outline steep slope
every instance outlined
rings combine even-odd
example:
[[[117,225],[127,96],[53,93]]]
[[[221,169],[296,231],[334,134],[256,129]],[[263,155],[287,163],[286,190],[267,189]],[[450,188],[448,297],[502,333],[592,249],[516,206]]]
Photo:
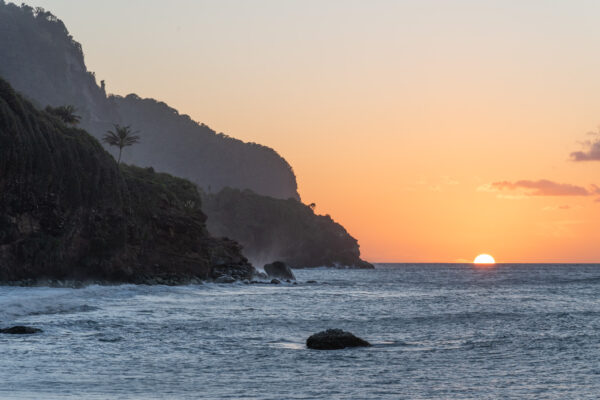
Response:
[[[216,234],[239,238],[257,261],[271,261],[281,257],[296,267],[305,266],[332,265],[365,266],[359,257],[358,243],[340,225],[325,217],[316,216],[299,202],[295,175],[289,164],[272,149],[253,143],[246,143],[214,131],[207,126],[194,121],[164,103],[151,99],[142,99],[133,94],[125,97],[106,95],[103,83],[98,87],[94,74],[87,71],[81,46],[70,36],[63,23],[49,12],[25,6],[18,7],[0,0],[0,76],[5,75],[13,86],[40,108],[49,104],[55,106],[69,104],[75,105],[82,118],[81,126],[98,138],[115,124],[130,125],[133,130],[140,131],[141,143],[124,150],[124,162],[145,166],[186,178],[197,184],[208,193],[215,193],[224,188],[251,189],[242,196],[235,196],[228,189],[206,200],[215,206],[207,209],[211,216],[209,223]],[[213,200],[232,197],[227,208]],[[276,241],[270,239],[274,232],[281,232]],[[237,212],[242,212],[242,219],[236,223]],[[298,223],[298,231],[292,224],[293,220]],[[256,212],[255,219],[250,212]]]
[[[241,254],[236,242],[211,237],[204,226],[206,218],[200,209],[201,199],[193,184],[185,180],[135,167],[120,167],[95,139],[82,130],[69,127],[47,113],[36,110],[33,105],[14,92],[7,82],[0,79],[0,212],[0,281],[55,279],[96,279],[121,282],[183,282],[191,278],[210,279],[225,273],[240,278],[250,278],[255,270]]]
[[[115,124],[131,125],[134,130],[139,130],[143,140],[133,150],[126,153],[126,162],[147,166],[190,179],[201,186],[215,191],[227,186],[248,189],[264,195],[285,199],[292,198],[299,199],[295,176],[289,164],[272,149],[252,143],[248,143],[217,133],[204,124],[200,124],[162,103],[152,99],[142,99],[135,95],[124,97],[106,95],[103,83],[98,87],[94,74],[87,71],[81,46],[71,38],[63,22],[47,11],[26,6],[19,7],[0,0],[0,74],[17,90],[22,93],[39,107],[74,104],[82,118],[81,126],[98,138]]]
[[[360,268],[374,268],[371,264],[361,260],[359,246],[356,240],[339,224],[332,220],[330,216],[315,215],[310,207],[292,199],[286,200],[276,199],[258,195],[248,190],[241,190],[226,188],[216,194],[203,194],[203,210],[208,215],[207,227],[213,235],[230,237],[243,245],[245,254],[258,266],[277,259],[284,261],[294,268],[305,268],[322,266]]]
[[[161,102],[151,99],[142,99],[133,94],[126,97],[111,96],[110,100],[115,104],[123,122],[139,130],[143,140],[140,146],[136,146],[127,153],[127,161],[139,165],[146,165],[148,160],[152,160],[151,165],[158,170],[165,171],[192,180],[200,186],[216,192],[224,187],[249,188],[261,194],[277,198],[298,198],[295,175],[288,163],[272,149],[255,143],[246,143],[223,134],[217,134],[207,126],[193,121],[186,115],[180,115],[176,110]],[[166,154],[177,155],[170,157],[162,157]],[[107,130],[102,128],[96,132],[104,132]]]

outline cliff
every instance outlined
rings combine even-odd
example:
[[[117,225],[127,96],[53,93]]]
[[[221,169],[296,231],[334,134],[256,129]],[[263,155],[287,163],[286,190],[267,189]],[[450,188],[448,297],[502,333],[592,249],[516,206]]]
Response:
[[[280,258],[296,267],[331,266],[370,266],[361,260],[358,243],[342,227],[327,216],[318,216],[300,202],[294,172],[288,163],[272,149],[253,143],[246,143],[215,131],[159,101],[141,98],[133,94],[124,97],[106,94],[104,85],[97,86],[95,75],[87,70],[81,46],[74,41],[61,21],[46,10],[5,3],[0,0],[0,73],[40,109],[47,106],[74,105],[81,118],[81,126],[99,139],[113,124],[130,125],[141,137],[141,143],[124,150],[123,161],[144,166],[191,180],[209,193],[215,193],[224,188],[243,189],[238,191],[226,189],[216,195],[207,195],[206,211],[210,217],[208,224],[214,234],[235,238],[245,245],[246,252],[257,262],[269,262]],[[134,169],[125,168],[121,178],[135,179]],[[162,175],[154,174],[154,180]]]
[[[358,242],[339,224],[332,220],[329,215],[316,215],[312,208],[294,199],[282,200],[258,195],[248,190],[241,191],[237,189],[226,188],[216,194],[203,194],[203,209],[208,217],[207,226],[212,235],[230,237],[243,245],[244,254],[258,266],[274,260],[282,260],[294,268],[304,268],[326,266],[331,267],[374,268],[371,264],[361,260]]]
[[[190,279],[212,279],[225,273],[240,278],[250,278],[255,270],[241,254],[239,245],[229,240],[212,238],[207,232],[199,194],[191,182],[147,169],[118,165],[95,139],[82,130],[67,126],[53,116],[38,110],[14,91],[6,81],[0,79],[0,203],[0,281],[57,279],[96,280],[123,282],[184,282]]]
[[[186,115],[182,115],[164,103],[151,99],[142,99],[135,95],[122,96],[107,96],[104,85],[97,85],[94,73],[87,70],[81,45],[74,40],[63,23],[51,13],[39,8],[35,9],[24,5],[20,7],[0,0],[0,75],[38,107],[72,105],[76,107],[81,118],[81,126],[99,138],[116,123],[123,125],[131,125],[134,130],[138,130],[143,139],[132,151],[126,151],[124,161],[143,166],[151,166],[157,170],[187,178],[201,186],[216,191],[224,187],[247,188],[264,195],[285,199],[290,198],[299,199],[295,175],[289,164],[273,149],[253,143],[246,143],[216,132],[205,125],[194,121]]]

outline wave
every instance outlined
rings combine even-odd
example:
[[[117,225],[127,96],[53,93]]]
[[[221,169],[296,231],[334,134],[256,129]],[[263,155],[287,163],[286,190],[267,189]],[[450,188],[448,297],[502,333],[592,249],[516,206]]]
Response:
[[[89,304],[83,299],[72,296],[74,291],[67,289],[39,288],[29,288],[25,289],[21,288],[2,288],[0,291],[0,320],[4,323],[25,317],[36,316],[60,314],[67,314],[91,312],[98,310],[100,308]]]

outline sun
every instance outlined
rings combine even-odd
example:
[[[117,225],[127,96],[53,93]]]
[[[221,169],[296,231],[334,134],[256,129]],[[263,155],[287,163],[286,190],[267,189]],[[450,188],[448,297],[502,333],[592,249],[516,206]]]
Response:
[[[495,264],[495,260],[491,255],[487,254],[480,254],[474,259],[473,263],[476,264]]]

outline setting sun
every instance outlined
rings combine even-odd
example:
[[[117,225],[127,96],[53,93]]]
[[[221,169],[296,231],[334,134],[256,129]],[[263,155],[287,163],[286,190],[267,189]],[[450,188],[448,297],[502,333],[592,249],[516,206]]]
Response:
[[[495,264],[495,260],[491,255],[487,254],[480,254],[474,259],[473,263],[476,264]]]

